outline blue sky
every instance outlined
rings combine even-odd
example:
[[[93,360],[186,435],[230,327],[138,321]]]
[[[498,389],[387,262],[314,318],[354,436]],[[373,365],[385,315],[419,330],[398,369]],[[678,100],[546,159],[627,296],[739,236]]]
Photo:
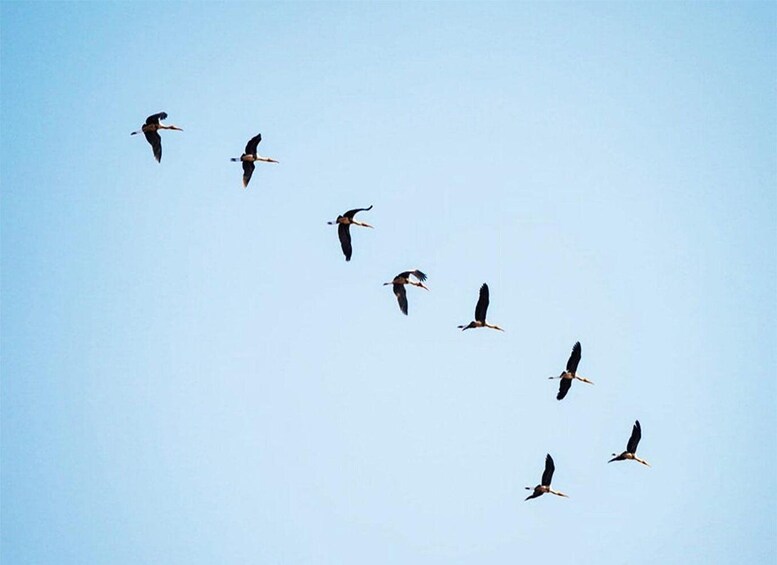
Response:
[[[2,3],[2,86],[2,539],[2,563],[496,563],[768,563],[777,553],[775,425],[777,181],[776,8],[771,3],[383,4]],[[376,230],[353,229],[354,259],[344,262],[331,220],[349,208],[370,206],[362,216]],[[385,281],[413,266],[428,272],[430,292],[409,288],[410,316],[402,316]],[[184,132],[163,132],[164,159],[157,165],[145,140],[128,134],[159,110]],[[555,401],[558,375],[577,339],[584,345],[580,371],[596,385],[575,384],[564,402]],[[260,131],[260,151],[281,163],[258,166],[248,190],[242,190],[240,165],[228,162]],[[458,331],[455,325],[470,322],[481,283],[491,288],[490,320],[508,331]],[[570,495],[525,501],[524,486],[538,484],[546,452],[556,459],[554,486]],[[638,453],[654,466],[606,462],[612,452],[623,450],[635,418],[644,430]]]

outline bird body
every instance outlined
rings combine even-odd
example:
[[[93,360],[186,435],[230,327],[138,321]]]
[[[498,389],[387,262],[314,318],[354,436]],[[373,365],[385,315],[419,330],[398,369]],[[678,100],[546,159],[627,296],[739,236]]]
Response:
[[[254,163],[258,161],[273,163],[278,163],[277,160],[259,155],[257,151],[258,145],[262,139],[261,134],[257,134],[247,142],[244,153],[238,158],[231,158],[231,162],[242,162],[243,172],[243,185],[246,189],[255,169]]]
[[[497,325],[493,325],[486,322],[486,315],[489,304],[489,290],[488,286],[485,282],[481,287],[479,293],[479,298],[475,310],[475,320],[466,325],[456,326],[463,331],[467,329],[485,327],[495,329],[501,331],[505,331]]]
[[[383,283],[385,285],[392,285],[394,293],[398,301],[399,307],[403,314],[408,315],[408,304],[406,294],[405,285],[411,285],[420,287],[429,290],[423,283],[427,278],[426,274],[417,269],[405,271],[399,274],[390,282]],[[410,279],[411,275],[417,279],[417,282]]]
[[[329,225],[338,225],[338,235],[343,253],[345,256],[346,261],[350,261],[352,253],[350,230],[350,225],[355,225],[364,227],[373,228],[371,225],[358,221],[354,219],[355,214],[362,211],[367,211],[371,210],[373,206],[371,204],[368,208],[360,209],[355,209],[349,210],[342,215],[338,215],[337,220],[328,222]]]
[[[650,464],[644,460],[636,456],[636,451],[641,438],[641,426],[638,419],[633,426],[632,433],[627,444],[626,450],[620,454],[613,453],[613,459],[609,460],[608,462],[627,460],[634,460],[646,466],[650,466]]]
[[[157,131],[165,129],[180,131],[184,130],[174,125],[167,125],[160,122],[168,117],[164,111],[147,117],[146,121],[140,130],[132,132],[131,135],[143,133],[146,139],[151,146],[155,158],[157,162],[161,162],[162,152],[161,137]]]
[[[541,484],[534,487],[525,487],[526,490],[533,490],[532,494],[528,496],[525,500],[536,498],[544,494],[549,493],[564,497],[569,497],[565,494],[551,488],[552,477],[555,470],[554,462],[550,454],[546,454],[545,467],[542,477]]]
[[[589,384],[595,384],[588,379],[577,374],[577,370],[581,357],[581,343],[577,341],[574,345],[566,366],[566,370],[561,373],[558,377],[549,377],[549,379],[560,379],[559,391],[557,395],[557,400],[561,400],[564,398],[571,387],[572,381],[576,379]]]

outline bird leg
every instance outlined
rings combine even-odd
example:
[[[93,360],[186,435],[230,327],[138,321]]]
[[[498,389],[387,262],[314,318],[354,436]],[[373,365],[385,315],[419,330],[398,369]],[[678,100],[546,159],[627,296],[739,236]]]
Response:
[[[559,491],[554,491],[556,490],[549,489],[549,492],[556,495],[563,497],[568,497],[569,496]]]
[[[587,378],[576,375],[575,376],[576,379],[589,384],[594,384],[593,382],[588,379]]]
[[[635,456],[634,455],[634,459],[640,463],[649,467],[651,467],[651,465],[646,461]]]
[[[370,228],[374,228],[374,227],[366,223],[356,221],[352,221],[352,223],[358,226],[360,226]]]

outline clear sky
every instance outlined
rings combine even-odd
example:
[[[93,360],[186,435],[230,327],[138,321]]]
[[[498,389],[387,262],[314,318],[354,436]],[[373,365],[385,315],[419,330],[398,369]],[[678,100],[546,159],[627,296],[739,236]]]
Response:
[[[771,563],[777,552],[776,442],[777,290],[777,9],[774,3],[282,3],[1,3],[2,59],[2,563],[254,564]],[[164,158],[157,165],[143,136],[130,137],[149,114],[162,111],[184,132],[163,132]],[[410,316],[402,316],[386,280],[414,266],[428,273],[430,292],[409,287]],[[340,212],[373,204],[361,217],[376,229],[353,228],[353,261],[343,260],[332,221]],[[556,401],[557,376],[577,339],[584,346],[580,372],[596,384],[575,383],[564,401]],[[260,152],[281,161],[259,165],[248,189],[242,190],[240,164],[229,162],[261,131]],[[525,501],[525,486],[538,484],[546,452],[556,459],[555,487],[571,495]],[[471,319],[481,283],[491,288],[490,320],[508,331],[455,329]],[[605,462],[624,448],[635,418],[643,425],[639,454],[654,466]]]

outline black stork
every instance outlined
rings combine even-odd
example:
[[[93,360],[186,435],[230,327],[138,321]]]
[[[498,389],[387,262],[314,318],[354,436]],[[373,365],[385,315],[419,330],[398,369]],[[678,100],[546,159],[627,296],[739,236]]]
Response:
[[[650,467],[650,464],[644,460],[636,456],[636,450],[641,438],[641,427],[639,421],[636,420],[632,430],[632,432],[627,444],[626,451],[622,452],[620,455],[613,453],[614,458],[608,461],[609,462],[627,460],[635,460],[642,464]]]
[[[268,157],[263,157],[257,153],[257,148],[262,139],[261,134],[257,134],[247,142],[244,153],[242,154],[240,158],[231,158],[231,162],[242,162],[243,172],[243,186],[246,188],[251,178],[255,168],[254,162],[259,161],[273,163],[278,163],[278,161]]]
[[[557,377],[549,377],[549,379],[560,379],[559,391],[557,395],[557,400],[561,400],[565,397],[571,386],[573,380],[576,379],[586,383],[593,384],[593,382],[581,376],[577,375],[576,371],[581,358],[581,346],[580,342],[576,342],[573,347],[571,354],[567,362],[566,370]]]
[[[360,222],[354,219],[355,214],[362,211],[367,211],[371,210],[373,206],[371,205],[367,208],[360,208],[349,210],[342,215],[339,215],[335,221],[326,222],[330,225],[338,224],[338,235],[343,253],[346,261],[350,261],[352,254],[352,249],[350,231],[350,225],[355,225],[370,228],[374,227],[366,223]]]
[[[131,135],[135,135],[140,133],[144,134],[147,141],[152,146],[153,154],[156,160],[161,163],[162,151],[161,138],[157,130],[170,129],[168,130],[184,131],[175,125],[166,125],[161,123],[161,120],[165,119],[169,116],[164,111],[147,117],[146,121],[140,130],[132,132]]]
[[[417,269],[405,271],[396,275],[392,281],[384,283],[384,285],[392,285],[394,293],[398,301],[399,307],[403,314],[408,315],[408,306],[405,285],[409,284],[429,290],[423,283],[427,278],[427,275]],[[416,278],[418,282],[413,281],[410,277],[411,275]]]
[[[554,462],[550,454],[546,454],[545,467],[542,477],[541,484],[534,487],[524,487],[528,490],[533,490],[532,494],[528,496],[525,500],[536,498],[546,493],[550,493],[564,497],[568,497],[568,495],[558,491],[553,490],[550,485],[551,485],[552,477],[555,469]]]
[[[475,320],[466,325],[462,325],[456,326],[464,331],[465,329],[486,327],[501,331],[505,331],[501,327],[487,323],[486,320],[486,315],[489,304],[489,287],[485,282],[481,287],[479,293],[479,298],[475,310]]]

